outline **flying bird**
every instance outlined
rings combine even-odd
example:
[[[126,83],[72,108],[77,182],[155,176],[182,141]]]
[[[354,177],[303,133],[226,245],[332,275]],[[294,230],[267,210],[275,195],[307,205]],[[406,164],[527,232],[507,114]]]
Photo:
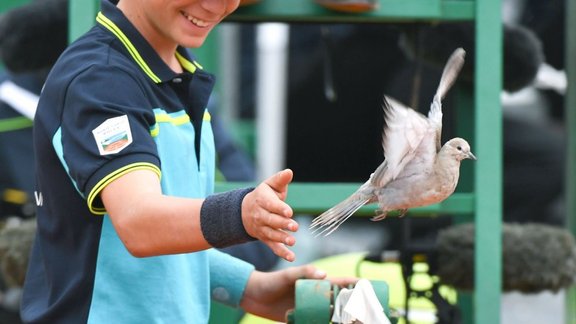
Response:
[[[373,217],[373,221],[383,220],[389,211],[399,210],[401,217],[411,208],[433,204],[443,201],[453,193],[458,182],[461,161],[465,159],[476,159],[467,141],[461,138],[453,138],[441,146],[442,114],[441,101],[455,81],[464,63],[465,51],[461,48],[457,48],[448,60],[444,69],[427,117],[420,113],[399,103],[391,98],[384,97],[383,108],[385,124],[382,139],[384,154],[384,160],[370,176],[368,180],[350,196],[314,219],[310,226],[311,230],[318,235],[329,235],[364,205],[378,203],[377,216]]]

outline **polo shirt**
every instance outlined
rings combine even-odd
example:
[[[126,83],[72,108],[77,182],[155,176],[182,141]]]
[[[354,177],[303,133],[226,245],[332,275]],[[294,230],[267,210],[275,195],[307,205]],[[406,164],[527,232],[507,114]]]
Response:
[[[147,169],[159,174],[163,194],[201,199],[214,191],[215,152],[209,114],[205,108],[215,79],[189,56],[185,49],[179,47],[176,55],[186,71],[180,74],[173,72],[111,1],[103,0],[94,27],[70,46],[61,56],[50,73],[41,95],[34,123],[34,136],[37,175],[35,197],[37,208],[38,231],[33,247],[25,284],[21,310],[22,320],[32,323],[207,323],[211,297],[233,306],[238,305],[253,266],[214,249],[199,252],[143,258],[133,257],[122,244],[99,197],[100,192],[111,181],[133,170]]]

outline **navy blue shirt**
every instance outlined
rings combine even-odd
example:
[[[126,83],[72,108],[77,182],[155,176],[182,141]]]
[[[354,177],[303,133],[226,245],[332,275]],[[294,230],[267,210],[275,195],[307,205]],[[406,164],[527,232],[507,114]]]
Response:
[[[62,55],[49,75],[41,96],[34,122],[34,140],[37,159],[37,184],[36,193],[38,229],[27,273],[21,310],[23,321],[33,323],[207,323],[211,296],[230,305],[237,305],[253,266],[213,249],[194,253],[142,258],[136,258],[128,253],[118,236],[99,198],[100,192],[108,183],[132,170],[149,169],[160,175],[163,194],[202,199],[213,192],[215,161],[214,141],[206,105],[213,86],[213,76],[207,73],[181,47],[176,54],[185,72],[178,75],[168,67],[112,2],[104,0],[95,27],[71,45]]]

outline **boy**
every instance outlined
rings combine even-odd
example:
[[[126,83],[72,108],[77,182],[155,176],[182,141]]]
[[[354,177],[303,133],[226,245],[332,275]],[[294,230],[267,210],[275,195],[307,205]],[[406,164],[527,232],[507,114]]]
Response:
[[[300,278],[324,279],[325,274],[308,265],[271,273],[255,272],[252,266],[213,249],[259,239],[281,257],[291,262],[296,257],[287,247],[296,243],[290,232],[298,230],[298,224],[291,219],[292,211],[284,201],[292,175],[291,170],[284,170],[266,180],[254,189],[244,189],[213,195],[214,147],[209,114],[205,109],[214,79],[188,56],[184,48],[200,46],[212,28],[237,8],[239,0],[119,0],[103,0],[96,26],[67,49],[56,63],[47,80],[39,102],[34,124],[37,179],[36,196],[38,229],[25,282],[21,313],[24,322],[35,323],[204,323],[208,321],[210,297],[233,306],[241,305],[246,311],[275,320],[284,320],[285,311],[293,306],[294,282]],[[354,279],[342,279],[339,283],[350,283]]]

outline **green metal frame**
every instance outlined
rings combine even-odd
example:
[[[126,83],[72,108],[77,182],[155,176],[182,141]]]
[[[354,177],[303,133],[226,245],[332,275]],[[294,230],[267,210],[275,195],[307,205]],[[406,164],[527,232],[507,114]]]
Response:
[[[465,114],[473,119],[471,126],[469,120],[463,122],[473,128],[474,150],[480,158],[475,163],[472,173],[472,192],[458,192],[441,204],[411,210],[410,215],[429,215],[439,214],[472,215],[476,225],[475,274],[475,291],[470,302],[472,314],[466,314],[467,322],[480,323],[500,323],[502,252],[501,238],[502,216],[502,113],[500,101],[500,94],[502,87],[502,38],[501,5],[499,0],[466,1],[434,0],[381,0],[377,11],[361,14],[336,13],[320,7],[311,0],[262,0],[259,4],[242,8],[228,18],[233,21],[331,22],[353,22],[358,23],[371,22],[473,20],[476,26],[476,40],[475,85],[473,97],[474,112]],[[294,183],[290,188],[288,201],[296,212],[312,214],[323,211],[337,203],[355,190],[359,184],[332,184],[318,183],[314,184]],[[236,184],[218,184],[218,191],[234,188]],[[372,215],[371,209],[363,208],[358,215]]]
[[[565,100],[566,118],[566,127],[568,135],[567,140],[567,154],[568,156],[566,174],[567,174],[566,188],[568,225],[573,234],[576,235],[576,204],[576,119],[576,0],[566,0],[566,12],[565,25],[566,34],[565,38],[566,48],[566,54],[565,59],[568,82],[568,86]],[[566,303],[567,307],[566,318],[566,323],[576,324],[576,288],[573,288],[568,291]]]
[[[500,323],[501,268],[502,168],[502,114],[500,102],[502,59],[502,33],[500,0],[381,0],[377,11],[361,14],[336,13],[320,7],[311,0],[262,0],[257,5],[239,8],[228,21],[249,22],[278,21],[287,22],[367,22],[473,20],[476,25],[476,75],[473,105],[474,150],[478,157],[473,170],[473,189],[471,193],[458,192],[441,204],[415,210],[410,214],[425,215],[444,213],[472,215],[476,224],[477,241],[475,255],[476,288],[472,299],[473,313],[470,319],[475,323]],[[290,188],[289,202],[297,213],[317,213],[326,209],[352,192],[360,184],[310,184],[294,183]],[[98,6],[96,1],[88,2],[70,1],[70,38],[74,39],[92,25]],[[234,188],[241,184],[217,184],[218,191]],[[365,209],[359,214],[367,214],[369,210]]]
[[[474,18],[476,9],[474,1],[468,0],[380,0],[377,10],[364,13],[356,14],[341,13],[329,10],[316,4],[314,0],[292,0],[288,1],[278,0],[262,0],[259,4],[240,8],[230,16],[230,20],[251,22],[266,21],[305,22],[377,22],[397,20],[401,21],[416,20],[469,20]]]
[[[475,103],[475,120],[476,134],[475,149],[479,157],[475,174],[476,211],[475,216],[475,264],[474,323],[500,323],[502,273],[502,246],[501,242],[502,212],[502,113],[500,101],[500,95],[502,88],[502,35],[501,6],[499,0],[477,0],[476,30],[476,74],[474,99]]]
[[[289,190],[289,194],[286,201],[297,213],[314,215],[321,213],[351,194],[357,189],[360,184],[352,183],[291,183]],[[472,215],[475,208],[475,196],[471,193],[458,193],[441,203],[428,206],[415,208],[410,210],[410,216],[434,216],[442,214]],[[222,182],[224,183],[217,183],[217,191],[221,192],[243,187],[254,186],[254,183]],[[374,216],[375,206],[364,206],[354,216]]]

